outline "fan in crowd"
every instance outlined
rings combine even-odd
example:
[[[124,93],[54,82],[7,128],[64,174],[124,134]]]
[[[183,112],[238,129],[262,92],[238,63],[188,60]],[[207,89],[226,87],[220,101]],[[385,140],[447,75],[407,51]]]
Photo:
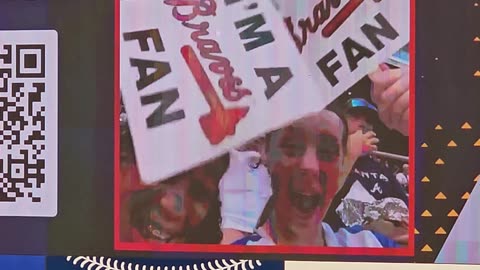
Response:
[[[220,226],[222,222],[220,207],[218,184],[220,179],[229,166],[229,156],[225,155],[208,163],[170,178],[152,186],[141,187],[128,193],[123,196],[122,215],[123,224],[121,228],[124,241],[164,243],[186,243],[209,244],[219,244],[223,236]],[[136,167],[132,165],[131,169],[137,171]]]
[[[395,212],[390,209],[390,215],[380,215],[375,221],[371,218],[359,217],[362,226],[373,231],[382,233],[402,244],[408,244],[408,197],[384,163],[379,161],[378,157],[367,155],[371,151],[376,150],[376,145],[379,141],[373,131],[372,119],[378,116],[386,127],[397,131],[403,135],[408,137],[409,117],[409,67],[391,69],[385,64],[381,64],[378,69],[369,75],[372,84],[371,97],[377,107],[361,99],[352,99],[347,102],[345,112],[349,127],[349,145],[343,174],[347,179],[346,183],[333,202],[326,219],[336,229],[347,226],[338,214],[342,215],[345,220],[354,220],[344,208],[342,213],[341,204],[345,207],[349,205],[351,209],[357,207],[364,210],[366,215],[374,216],[389,211],[382,211],[378,209],[387,206],[402,213],[403,218],[399,220],[389,220]],[[364,202],[378,201],[383,199],[383,203],[375,207],[371,205],[367,207]],[[359,200],[353,200],[348,204],[343,202],[350,196]],[[390,198],[396,199],[387,203]],[[369,213],[370,210],[377,213]]]
[[[346,176],[346,181],[333,201],[326,218],[326,222],[330,224],[334,230],[355,225],[363,225],[369,221],[367,212],[367,217],[357,216],[352,217],[351,212],[357,213],[365,211],[362,203],[372,203],[387,198],[396,198],[401,200],[405,204],[404,208],[407,208],[408,202],[408,198],[403,188],[397,181],[393,173],[390,168],[386,167],[384,162],[376,162],[369,153],[376,150],[379,140],[373,130],[373,125],[375,117],[377,117],[377,108],[365,100],[358,98],[354,98],[347,101],[344,112],[348,124],[349,136],[348,150],[346,156],[346,165],[343,172]],[[379,220],[372,220],[371,228],[403,243],[408,239],[408,225],[401,222],[408,222],[408,214],[406,220],[388,220],[388,217],[383,217]],[[393,225],[399,225],[395,231]],[[372,211],[376,208],[371,206]]]
[[[267,134],[265,144],[267,167],[271,176],[273,195],[259,223],[265,227],[234,242],[233,245],[293,245],[316,246],[357,247],[394,247],[398,245],[383,235],[366,230],[354,230],[343,229],[335,233],[330,226],[323,221],[326,212],[333,198],[343,184],[340,174],[343,165],[347,144],[347,126],[340,116],[328,110],[324,110],[318,113],[295,122],[291,125],[271,133]]]

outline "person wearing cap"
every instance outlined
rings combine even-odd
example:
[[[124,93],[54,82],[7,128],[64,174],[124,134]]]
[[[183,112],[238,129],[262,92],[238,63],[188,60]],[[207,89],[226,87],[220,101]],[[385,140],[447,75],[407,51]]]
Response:
[[[378,149],[376,145],[379,141],[373,129],[373,125],[374,121],[377,116],[377,108],[366,100],[359,98],[353,98],[348,100],[345,105],[344,114],[348,125],[349,135],[347,152],[341,178],[346,178],[345,183],[334,199],[326,216],[326,220],[335,231],[352,225],[350,224],[345,224],[341,216],[341,212],[345,206],[343,200],[348,199],[364,203],[372,203],[387,198],[395,198],[401,200],[408,208],[408,198],[405,192],[394,176],[390,169],[386,168],[384,164],[375,161],[373,157],[368,154]],[[399,232],[388,228],[389,232],[379,231],[393,239],[403,243],[405,242],[405,231],[403,229]]]

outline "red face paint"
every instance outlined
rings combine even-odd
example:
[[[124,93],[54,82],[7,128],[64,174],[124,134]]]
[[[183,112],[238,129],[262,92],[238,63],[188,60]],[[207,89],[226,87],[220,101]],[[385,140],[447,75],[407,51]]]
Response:
[[[341,164],[343,158],[341,142],[343,128],[341,122],[336,115],[322,113],[315,119],[309,119],[295,126],[286,128],[278,133],[274,143],[269,150],[270,170],[277,194],[276,211],[275,215],[279,223],[290,223],[305,224],[313,222],[318,225],[322,220],[339,187],[339,179]]]

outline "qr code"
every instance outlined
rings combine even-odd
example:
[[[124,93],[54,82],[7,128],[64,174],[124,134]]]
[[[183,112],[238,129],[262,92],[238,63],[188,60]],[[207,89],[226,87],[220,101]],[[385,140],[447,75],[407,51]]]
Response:
[[[57,211],[57,73],[57,33],[53,31],[0,31],[0,216],[55,216]]]

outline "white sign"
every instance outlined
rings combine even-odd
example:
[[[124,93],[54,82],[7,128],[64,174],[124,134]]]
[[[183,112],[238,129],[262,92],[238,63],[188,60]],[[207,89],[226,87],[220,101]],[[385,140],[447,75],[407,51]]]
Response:
[[[369,73],[377,68],[378,64],[388,60],[388,58],[409,42],[410,14],[410,0],[300,0],[296,1],[288,0],[271,0],[284,16],[284,20],[298,48],[309,67],[311,76],[316,79],[321,88],[322,94],[333,100]]]
[[[273,129],[278,128],[326,106],[329,101],[308,74],[308,70],[293,42],[279,14],[270,1],[215,0],[121,0],[121,41],[121,89],[135,150],[136,158],[142,180],[149,185],[196,166]]]

